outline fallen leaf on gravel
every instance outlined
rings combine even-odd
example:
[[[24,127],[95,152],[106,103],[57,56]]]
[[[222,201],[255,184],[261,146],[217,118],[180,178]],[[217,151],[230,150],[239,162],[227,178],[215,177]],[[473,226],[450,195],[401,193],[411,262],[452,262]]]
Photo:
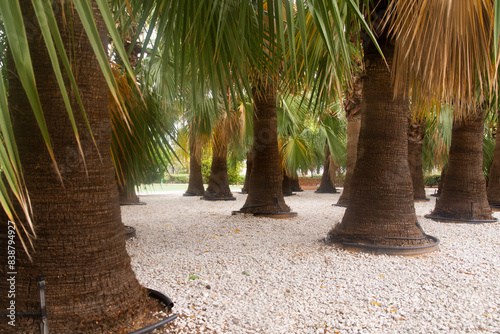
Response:
[[[380,304],[376,302],[371,301],[373,302],[371,302],[373,305],[380,306]]]

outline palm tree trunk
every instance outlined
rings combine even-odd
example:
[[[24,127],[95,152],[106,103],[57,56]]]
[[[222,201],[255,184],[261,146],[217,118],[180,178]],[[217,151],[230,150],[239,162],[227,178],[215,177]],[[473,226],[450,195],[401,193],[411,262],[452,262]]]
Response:
[[[241,194],[248,194],[248,186],[250,178],[253,163],[253,159],[252,150],[251,151],[247,153],[246,168],[246,172],[244,184],[243,188],[241,190]]]
[[[320,184],[319,188],[314,192],[319,193],[337,193],[334,183],[334,175],[331,168],[332,162],[331,155],[327,142],[325,148],[325,156],[323,172],[322,178]]]
[[[282,178],[279,160],[279,152],[277,132],[276,90],[271,84],[267,83],[259,82],[253,90],[254,106],[253,128],[254,132],[253,153],[253,161],[248,190],[248,195],[245,203],[239,212],[248,213],[260,213],[269,214],[286,212],[290,212],[290,208],[285,203],[282,191]]]
[[[488,200],[490,204],[496,206],[500,206],[500,134],[497,127],[497,131],[495,141],[495,146],[493,163],[491,167],[490,175],[489,180],[487,187],[487,192]]]
[[[286,196],[291,196],[293,195],[292,188],[291,180],[289,176],[287,175],[285,170],[282,170],[283,176],[282,186],[283,190],[283,195]]]
[[[431,215],[435,217],[443,217],[459,219],[470,219],[471,202],[473,202],[474,211],[473,220],[492,220],[491,211],[488,201],[486,189],[486,182],[482,170],[482,150],[484,118],[484,112],[482,112],[471,120],[460,125],[456,123],[452,130],[452,138],[450,150],[448,167],[440,196]]]
[[[44,276],[47,284],[46,295],[50,331],[54,333],[83,333],[122,332],[134,318],[139,322],[138,315],[145,314],[148,302],[145,292],[136,279],[125,246],[124,227],[121,221],[115,173],[110,155],[111,131],[108,109],[108,88],[82,25],[76,15],[63,23],[61,3],[56,1],[54,5],[66,49],[75,52],[76,57],[72,58],[72,69],[76,76],[82,99],[95,138],[94,142],[80,113],[75,111],[85,162],[81,157],[39,29],[28,35],[32,60],[41,100],[60,173],[61,180],[55,170],[41,136],[22,86],[14,73],[9,72],[9,100],[12,110],[15,134],[32,205],[37,237],[34,243],[33,261],[30,261],[19,245],[16,260],[16,309],[22,312],[39,310],[36,276]],[[17,317],[15,329],[16,333],[40,333],[39,322],[27,318]],[[35,15],[30,0],[21,1],[23,14],[30,23]],[[95,17],[102,40],[106,39],[106,32],[96,4],[92,2]],[[3,278],[0,282],[0,291],[7,291],[7,281]],[[79,109],[76,99],[71,96],[73,111]],[[2,252],[0,259],[4,264],[6,252]]]
[[[348,206],[341,223],[333,228],[329,233],[328,238],[332,243],[343,242],[381,246],[407,246],[420,245],[428,243],[417,223],[413,200],[413,191],[408,162],[408,146],[407,137],[409,101],[401,95],[395,97],[389,72],[383,59],[376,51],[365,53],[366,74],[367,78],[363,85],[362,117],[358,148],[358,157],[352,178]],[[382,49],[387,61],[391,65],[394,47],[386,44]]]
[[[298,177],[295,177],[291,179],[291,187],[293,192],[303,192],[303,190],[300,186]]]
[[[414,195],[414,200],[418,201],[423,200],[425,201],[429,199],[426,197],[424,181],[423,175],[422,158],[423,136],[424,138],[425,131],[424,124],[416,122],[411,122],[409,127],[408,134],[408,159],[412,180]]]
[[[230,190],[227,169],[227,144],[224,142],[217,143],[214,139],[213,147],[213,152],[211,170],[207,189],[202,198],[209,200],[233,200],[235,199]]]
[[[348,94],[349,98],[346,99],[345,108],[347,116],[347,142],[346,165],[346,174],[343,186],[343,191],[336,204],[340,206],[347,206],[349,200],[352,176],[357,160],[357,154],[358,142],[361,125],[361,115],[360,111],[361,107],[362,97],[363,82],[359,76],[356,76],[353,82],[353,90]]]
[[[190,171],[188,188],[184,195],[185,196],[202,196],[205,191],[203,183],[203,178],[201,168],[201,145],[195,135],[191,133],[189,147],[190,145]]]

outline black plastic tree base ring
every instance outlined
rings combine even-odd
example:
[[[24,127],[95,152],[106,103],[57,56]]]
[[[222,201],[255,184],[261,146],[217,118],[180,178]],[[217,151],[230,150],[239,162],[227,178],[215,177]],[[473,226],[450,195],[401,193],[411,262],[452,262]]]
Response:
[[[440,194],[436,194],[438,193],[434,194],[429,195],[435,197],[440,197]]]
[[[323,194],[337,194],[340,192],[336,191],[320,190],[315,190],[314,193]]]
[[[491,203],[489,204],[491,208],[500,210],[500,204],[498,203]]]
[[[414,202],[429,202],[430,200],[430,198],[416,198],[415,197]]]
[[[298,212],[287,212],[267,213],[260,213],[258,212],[254,213],[250,213],[238,211],[232,211],[231,215],[244,214],[251,214],[256,217],[260,217],[278,219],[283,219],[294,218],[298,216]]]
[[[130,334],[143,334],[151,332],[156,329],[163,326],[172,321],[176,319],[179,316],[176,314],[174,314],[158,322],[129,333]],[[148,296],[152,298],[156,299],[166,305],[169,312],[170,312],[174,304],[169,297],[155,290],[147,288]]]
[[[144,202],[122,202],[121,204],[120,202],[120,206],[138,205],[145,205],[148,203]]]
[[[148,288],[147,291],[149,297],[156,299],[164,304],[169,312],[171,311],[174,306],[174,304],[170,298],[162,293],[153,289]]]
[[[187,192],[182,195],[185,197],[190,197],[201,196],[204,194],[191,193],[187,193]]]
[[[237,199],[234,197],[212,197],[214,198],[206,197],[202,197],[199,199],[203,200],[212,201],[233,201]]]
[[[432,241],[432,243],[427,245],[415,246],[388,246],[366,245],[362,244],[350,243],[346,242],[332,243],[333,245],[337,245],[347,250],[364,252],[371,253],[379,255],[391,255],[414,256],[421,255],[435,251],[439,249],[439,245],[440,241],[438,238],[428,235],[423,234],[426,238]],[[330,243],[325,238],[325,243]]]
[[[477,224],[488,223],[493,223],[498,222],[498,218],[494,218],[490,220],[467,219],[462,219],[447,217],[434,216],[430,215],[425,215],[424,217],[428,219],[431,219],[435,221],[447,221],[461,223]]]
[[[346,208],[348,206],[345,204],[340,204],[336,203],[331,205],[334,206]]]
[[[124,225],[125,235],[127,239],[131,238],[136,236],[136,229],[134,227],[130,226]]]

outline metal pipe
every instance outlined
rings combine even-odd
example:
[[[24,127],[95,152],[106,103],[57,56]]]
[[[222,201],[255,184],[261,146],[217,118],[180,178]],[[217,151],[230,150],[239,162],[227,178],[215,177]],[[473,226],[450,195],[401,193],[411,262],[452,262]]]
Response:
[[[49,328],[48,321],[46,304],[45,295],[45,291],[46,283],[44,277],[37,277],[37,285],[39,289],[40,303],[40,307],[41,321],[40,326],[41,334],[49,334]]]

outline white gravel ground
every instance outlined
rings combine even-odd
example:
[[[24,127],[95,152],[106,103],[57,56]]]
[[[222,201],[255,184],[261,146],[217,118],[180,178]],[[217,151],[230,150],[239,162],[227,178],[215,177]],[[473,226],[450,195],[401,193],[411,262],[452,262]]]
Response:
[[[286,198],[287,204],[300,215],[296,218],[280,220],[242,215],[231,216],[231,211],[240,210],[247,195],[235,194],[237,201],[219,202],[202,201],[199,197],[183,197],[181,192],[140,197],[148,205],[122,207],[123,222],[137,228],[137,236],[126,243],[138,279],[145,286],[163,292],[175,302],[174,310],[180,317],[174,321],[177,328],[157,333],[442,333],[500,333],[500,223],[475,225],[435,222],[422,217],[434,208],[434,196],[429,203],[415,203],[416,213],[425,232],[441,239],[440,250],[416,257],[385,256],[351,252],[324,245],[321,241],[334,224],[340,221],[345,209],[330,205],[337,202],[339,194],[316,194],[311,190]]]

